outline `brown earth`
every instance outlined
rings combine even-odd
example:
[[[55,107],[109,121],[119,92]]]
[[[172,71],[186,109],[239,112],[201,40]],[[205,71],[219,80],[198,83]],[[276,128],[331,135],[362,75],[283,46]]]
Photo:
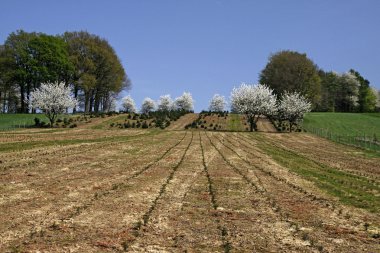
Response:
[[[129,130],[105,130],[72,129],[64,131],[14,132],[10,137],[0,136],[0,214],[0,252],[217,252],[380,252],[380,240],[372,235],[380,226],[380,215],[343,204],[309,181],[277,163],[260,148],[263,143],[301,153],[314,160],[341,170],[353,171],[372,178],[380,168],[380,158],[367,158],[349,148],[306,134],[232,133],[193,131]],[[185,118],[174,123],[172,129],[181,129],[189,120],[198,118],[197,114],[190,114]],[[41,142],[47,145],[35,147],[34,142]],[[329,157],[331,153],[336,157],[334,163]],[[354,165],[347,161],[349,156]]]
[[[273,125],[269,119],[263,116],[262,116],[258,119],[257,126],[257,130],[260,132],[268,132],[272,133],[277,132],[276,128]]]
[[[186,125],[190,124],[199,117],[197,113],[189,113],[182,116],[177,120],[171,123],[166,129],[169,130],[184,130]]]

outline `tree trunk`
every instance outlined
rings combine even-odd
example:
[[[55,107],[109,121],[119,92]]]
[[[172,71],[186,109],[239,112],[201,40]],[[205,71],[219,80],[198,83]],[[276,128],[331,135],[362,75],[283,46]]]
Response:
[[[21,105],[20,112],[23,113],[25,112],[25,95],[24,86],[22,85],[20,85],[20,94],[21,102],[20,100]]]
[[[96,90],[96,92],[94,98],[94,112],[97,113],[99,112],[100,102],[101,97],[100,94],[99,90]]]
[[[90,99],[89,104],[89,112],[91,113],[93,112],[94,102],[94,93],[93,95],[94,91],[92,90],[90,94],[90,98],[88,99]]]
[[[254,117],[253,116],[249,116],[247,115],[250,126],[250,132],[254,132],[253,131],[255,127],[254,126],[255,122],[254,121]]]
[[[92,92],[91,90],[87,91],[85,93],[85,114],[87,114],[91,112],[91,108],[92,106],[91,102]]]
[[[78,88],[76,84],[74,87],[74,98],[77,99],[78,95]],[[75,114],[77,110],[76,107],[76,105],[73,109],[73,114]]]
[[[3,105],[2,112],[5,113],[6,112],[6,108],[7,102],[6,104],[7,98],[6,94],[7,96],[6,92],[4,92],[4,96]],[[8,95],[9,97],[9,93],[8,91]]]

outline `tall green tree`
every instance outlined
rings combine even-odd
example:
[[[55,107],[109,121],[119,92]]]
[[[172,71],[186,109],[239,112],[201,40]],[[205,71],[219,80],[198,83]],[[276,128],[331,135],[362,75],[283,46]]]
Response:
[[[321,81],[318,72],[318,67],[308,58],[306,54],[302,54],[294,51],[281,51],[270,56],[267,64],[260,74],[260,83],[265,84],[274,90],[274,92],[280,96],[286,92],[298,92],[313,102],[314,107],[320,99],[320,85]]]
[[[69,49],[70,59],[75,66],[74,83],[73,81],[75,98],[79,98],[84,106],[85,113],[103,111],[108,111],[112,103],[112,98],[122,90],[130,88],[131,83],[127,76],[121,63],[114,50],[106,40],[84,31],[78,32],[66,32],[63,36],[64,40],[68,43]]]
[[[319,74],[321,81],[321,98],[316,109],[316,110],[321,111],[326,111],[333,112],[336,110],[336,106],[337,102],[336,95],[339,89],[339,78],[337,74],[333,72],[326,72],[320,69]]]
[[[349,72],[354,75],[359,82],[360,84],[359,88],[358,101],[358,111],[361,112],[371,112],[375,110],[376,102],[376,97],[372,90],[370,86],[370,82],[362,76],[359,72],[354,70],[355,69],[351,69]]]
[[[41,83],[48,82],[62,81],[68,83],[72,78],[72,73],[74,69],[72,63],[69,61],[67,47],[65,43],[61,38],[40,33],[28,33],[21,30],[10,34],[4,44],[6,58],[12,68],[7,73],[12,83],[17,84],[20,95],[20,106],[19,111],[26,113],[29,111],[28,106],[25,102],[29,97],[32,90],[38,88]]]
[[[17,91],[17,87],[13,84],[12,79],[13,67],[12,62],[12,58],[8,57],[4,45],[0,45],[0,107],[2,113],[9,112],[16,112],[18,102]]]
[[[321,78],[321,100],[316,109],[320,111],[341,112],[354,112],[358,110],[359,104],[359,92],[360,84],[355,75],[354,76],[351,72],[340,74],[332,71],[328,72],[320,71],[319,74]]]

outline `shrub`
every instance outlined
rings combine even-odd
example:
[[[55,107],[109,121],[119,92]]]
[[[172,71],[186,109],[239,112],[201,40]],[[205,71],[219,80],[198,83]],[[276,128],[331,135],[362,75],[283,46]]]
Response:
[[[35,126],[39,127],[37,126],[40,126],[41,122],[42,121],[38,118],[36,117],[34,118]]]
[[[142,128],[145,129],[149,127],[146,121],[144,121],[142,125]]]
[[[77,124],[75,123],[73,124],[72,125],[71,123],[70,128],[73,128],[77,127]]]

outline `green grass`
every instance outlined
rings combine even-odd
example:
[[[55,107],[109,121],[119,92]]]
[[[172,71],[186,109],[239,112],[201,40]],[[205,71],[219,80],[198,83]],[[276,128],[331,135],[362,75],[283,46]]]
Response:
[[[346,135],[362,135],[373,136],[375,133],[380,139],[380,113],[309,113],[305,116],[303,125],[306,130],[312,128],[325,129],[335,134]]]
[[[34,118],[38,118],[47,123],[49,121],[48,120],[44,114],[0,114],[0,130],[6,130],[11,129],[9,130],[20,128],[30,127],[34,125]]]
[[[301,155],[266,143],[262,142],[261,148],[277,162],[283,166],[312,182],[322,190],[331,195],[338,198],[343,204],[350,205],[368,210],[371,212],[378,212],[380,209],[380,198],[376,195],[380,192],[380,188],[379,184],[368,178],[335,169],[326,165],[317,163]]]
[[[228,125],[228,127],[227,125],[229,131],[242,131],[244,128],[241,123],[241,119],[239,114],[229,114],[228,120],[229,118]]]

